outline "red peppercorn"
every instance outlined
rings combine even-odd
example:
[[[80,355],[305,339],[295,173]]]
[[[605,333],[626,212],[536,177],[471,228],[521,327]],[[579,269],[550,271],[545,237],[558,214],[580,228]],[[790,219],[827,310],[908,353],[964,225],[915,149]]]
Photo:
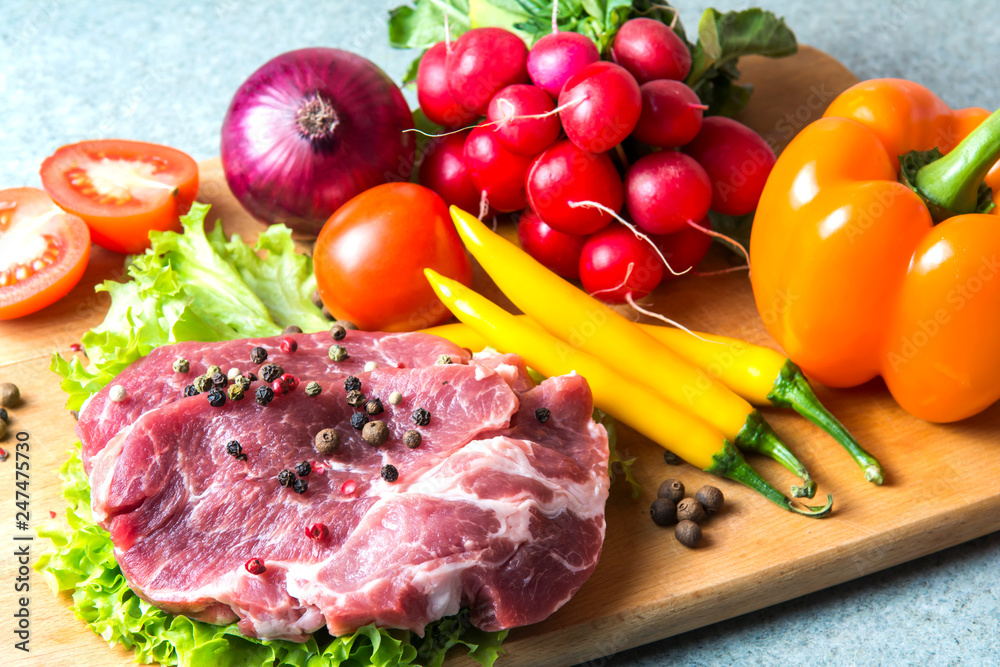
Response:
[[[6,460],[8,456],[7,452],[2,448],[0,448],[0,462],[6,461]]]
[[[275,395],[283,395],[289,393],[289,387],[283,380],[279,378],[273,382],[271,386],[273,391]]]
[[[51,518],[56,518],[57,514],[55,511],[49,510],[50,519]]]
[[[298,378],[289,373],[285,373],[278,379],[285,383],[289,390],[293,390],[299,386],[300,382]]]
[[[286,353],[294,353],[297,349],[297,343],[294,339],[290,337],[286,337],[281,341],[280,348],[281,352]]]
[[[352,480],[346,480],[341,486],[340,490],[342,494],[347,495],[353,494],[357,487],[356,481]]]
[[[309,526],[305,530],[306,536],[313,540],[318,541],[325,540],[328,536],[328,529],[326,525],[317,522]]]
[[[266,570],[263,560],[259,558],[250,558],[245,564],[245,569],[250,573],[256,575],[263,574]]]
[[[82,345],[79,343],[72,343],[69,347],[69,349],[73,352],[78,352],[82,350]]]

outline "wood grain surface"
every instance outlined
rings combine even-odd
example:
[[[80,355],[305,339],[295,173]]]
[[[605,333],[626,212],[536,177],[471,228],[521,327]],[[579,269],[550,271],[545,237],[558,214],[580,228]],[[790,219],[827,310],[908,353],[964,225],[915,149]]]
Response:
[[[835,494],[834,514],[819,521],[786,513],[738,485],[718,480],[689,466],[666,466],[660,449],[622,426],[621,447],[639,459],[638,473],[647,493],[635,503],[620,483],[613,488],[607,514],[608,530],[603,556],[594,575],[565,607],[541,624],[511,631],[501,665],[572,665],[761,608],[872,572],[1000,529],[1000,494],[994,481],[1000,469],[1000,447],[995,436],[1000,423],[998,406],[960,424],[940,427],[914,419],[896,407],[880,381],[852,390],[819,390],[820,397],[888,470],[884,487],[870,486],[847,455],[828,437],[802,419],[777,411],[766,411],[767,418],[804,461],[820,484],[818,495]],[[122,278],[122,257],[95,247],[89,270],[71,296],[38,314],[0,325],[0,379],[19,383],[25,402],[12,411],[11,431],[30,434],[31,524],[66,519],[56,471],[74,440],[73,419],[63,408],[65,399],[48,367],[51,352],[70,355],[69,346],[102,320],[110,300],[92,289],[100,280]],[[39,573],[30,573],[30,593],[12,591],[19,565],[10,555],[16,538],[34,534],[15,529],[14,457],[0,465],[2,580],[0,610],[8,620],[20,596],[30,597],[30,655],[14,650],[7,631],[0,652],[2,664],[45,665],[131,665],[131,653],[102,641],[73,616],[68,595],[52,596]],[[835,95],[856,80],[846,69],[822,53],[804,46],[796,56],[774,62],[750,57],[741,62],[746,80],[755,84],[756,92],[743,119],[779,147],[822,111]],[[662,287],[650,301],[654,309],[692,327],[772,345],[755,310],[746,274],[683,279]],[[721,486],[728,502],[723,512],[705,524],[703,545],[694,551],[680,546],[669,529],[655,527],[647,510],[662,479],[677,477],[692,491],[707,482]],[[261,227],[244,213],[227,190],[217,159],[203,162],[201,200],[211,203],[227,229],[252,238]],[[752,461],[781,489],[796,481],[769,461]],[[45,540],[29,540],[33,561],[45,547]],[[476,287],[493,293],[480,271]],[[1,444],[12,451],[14,435]],[[466,664],[470,661],[456,657],[451,664]]]

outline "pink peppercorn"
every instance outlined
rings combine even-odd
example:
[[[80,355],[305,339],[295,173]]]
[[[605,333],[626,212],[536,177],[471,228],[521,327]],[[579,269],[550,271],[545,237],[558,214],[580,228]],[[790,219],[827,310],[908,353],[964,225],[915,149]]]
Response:
[[[281,341],[280,348],[281,352],[286,353],[294,353],[297,349],[297,343],[294,339],[290,337],[286,337]]]
[[[357,487],[357,483],[353,480],[346,480],[342,485],[340,490],[342,494],[347,495],[353,494]]]
[[[266,570],[263,560],[259,558],[251,558],[245,563],[245,567],[248,572],[255,575],[263,574]]]

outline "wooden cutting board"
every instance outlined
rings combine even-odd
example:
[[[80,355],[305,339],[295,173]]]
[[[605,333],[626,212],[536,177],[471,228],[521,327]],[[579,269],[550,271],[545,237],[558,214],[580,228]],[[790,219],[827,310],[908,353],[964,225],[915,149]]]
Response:
[[[936,426],[914,419],[896,407],[880,381],[852,390],[819,390],[820,397],[871,452],[882,461],[888,473],[884,487],[866,484],[856,466],[831,439],[802,419],[777,411],[766,411],[769,421],[806,463],[820,484],[818,496],[834,493],[836,510],[829,519],[815,520],[786,513],[738,485],[718,480],[689,466],[666,466],[660,449],[622,426],[620,447],[639,459],[638,474],[647,491],[639,502],[632,502],[625,487],[616,483],[607,510],[608,531],[603,556],[594,575],[565,607],[541,624],[511,632],[501,664],[558,666],[578,663],[735,616],[876,571],[1000,529],[1000,491],[994,481],[1000,473],[1000,406],[957,425]],[[56,471],[76,437],[56,377],[47,370],[52,351],[70,355],[69,346],[103,318],[110,300],[92,289],[100,280],[122,277],[122,257],[96,248],[87,273],[70,297],[33,316],[0,324],[0,379],[18,382],[25,400],[12,414],[11,431],[30,433],[31,525],[37,525],[53,511],[61,522],[66,517]],[[804,46],[796,56],[778,61],[748,58],[743,62],[744,78],[757,88],[743,119],[780,147],[856,79],[837,62],[819,51]],[[10,614],[19,596],[30,596],[31,655],[4,648],[5,664],[132,665],[132,654],[117,646],[110,648],[71,614],[68,595],[53,597],[39,574],[31,572],[31,592],[17,594],[5,583],[0,608]],[[755,311],[746,274],[686,278],[661,288],[652,299],[652,308],[692,327],[772,345]],[[721,486],[728,500],[725,510],[706,524],[703,545],[694,551],[678,545],[671,531],[654,526],[647,510],[662,479],[679,477],[692,492],[706,482]],[[227,229],[253,237],[261,227],[244,213],[227,190],[217,159],[203,162],[201,199],[211,203]],[[14,529],[14,458],[0,465],[3,550],[14,544],[30,544],[32,560],[45,548],[45,541],[13,542],[32,533]],[[781,489],[796,481],[770,461],[752,461]],[[17,562],[3,558],[0,581],[13,582],[17,574]],[[477,288],[495,293],[480,271]],[[13,435],[0,445],[13,450]],[[452,664],[472,664],[457,657]]]

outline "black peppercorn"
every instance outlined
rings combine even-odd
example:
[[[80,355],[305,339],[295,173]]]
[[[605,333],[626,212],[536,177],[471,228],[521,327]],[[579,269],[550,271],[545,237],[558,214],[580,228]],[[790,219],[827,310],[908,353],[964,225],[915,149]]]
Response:
[[[196,378],[193,384],[199,393],[202,393],[208,391],[212,388],[212,382],[210,377],[206,375],[203,375]]]
[[[399,475],[398,471],[394,465],[388,464],[381,467],[381,475],[383,479],[387,482],[391,483],[397,481]]]
[[[405,432],[403,436],[403,442],[407,448],[415,449],[420,446],[422,441],[422,436],[417,430],[411,429]]]
[[[547,408],[543,407],[540,407],[535,410],[535,417],[539,423],[544,423],[548,421],[551,415],[551,411]]]
[[[220,372],[219,372],[212,375],[211,379],[213,387],[220,388],[224,388],[228,386],[228,379],[226,375]]]
[[[351,420],[351,424],[356,430],[361,430],[369,420],[367,415],[361,411],[356,413],[352,414]]]
[[[701,540],[702,534],[701,528],[695,522],[688,520],[681,520],[677,525],[675,529],[675,536],[680,543],[686,547],[693,548],[697,546]]]
[[[318,396],[321,392],[321,385],[315,381],[311,381],[306,384],[304,391],[307,396],[312,397]]]
[[[665,463],[669,465],[679,465],[682,461],[678,456],[669,450],[665,450],[663,455]]]
[[[693,498],[683,498],[677,505],[677,517],[681,520],[688,520],[698,524],[705,516],[705,512],[703,507],[700,502]]]
[[[315,436],[314,443],[314,448],[321,454],[326,455],[330,455],[339,450],[341,442],[341,436],[333,429],[328,428],[322,430]]]
[[[262,364],[266,361],[267,357],[267,351],[263,347],[257,346],[251,350],[250,356],[252,363],[257,364]]]
[[[270,383],[275,381],[282,375],[284,374],[284,370],[278,364],[266,364],[259,369],[263,380]]]
[[[382,421],[376,420],[364,424],[362,431],[362,438],[370,445],[377,447],[383,445],[388,439],[389,435],[389,431],[386,425]]]
[[[657,495],[661,498],[668,498],[676,503],[680,502],[685,493],[685,489],[683,483],[675,479],[666,479],[659,487]]]
[[[347,393],[346,401],[352,407],[361,409],[366,401],[366,397],[358,390],[352,390]]]
[[[212,388],[207,395],[208,402],[213,407],[220,407],[224,405],[226,401],[226,396],[224,392],[217,388]]]
[[[412,422],[418,426],[425,426],[429,425],[431,418],[431,413],[423,407],[415,409],[411,416]]]
[[[292,484],[292,488],[294,492],[298,494],[302,494],[306,492],[308,488],[308,484],[306,480],[301,478],[296,478]]]
[[[382,403],[379,398],[376,397],[369,400],[365,405],[365,410],[367,414],[372,415],[376,415],[380,414],[384,412],[384,408]]]
[[[345,379],[344,384],[345,390],[349,392],[355,390],[360,390],[362,386],[360,379],[354,376],[349,376]]]
[[[194,396],[199,394],[200,392],[196,389],[194,385],[187,385],[184,389],[183,396],[188,397]]]
[[[226,448],[227,454],[239,460],[247,461],[247,456],[242,451],[241,444],[236,440],[232,440],[227,443]]]
[[[304,477],[309,475],[312,470],[311,465],[308,461],[300,461],[295,467],[295,473],[300,477]]]
[[[343,340],[346,336],[347,330],[342,326],[338,324],[334,324],[330,331],[331,336],[334,340],[339,341]]]
[[[274,397],[274,393],[270,386],[259,386],[255,393],[255,401],[260,405],[265,406],[271,402]]]
[[[294,480],[294,476],[290,470],[284,469],[279,472],[277,476],[277,480],[280,486],[287,488],[293,484]]]
[[[244,377],[250,382],[254,382],[258,379],[256,374],[252,372],[247,372]]]
[[[694,498],[704,507],[706,514],[711,515],[718,513],[722,508],[724,504],[724,497],[722,492],[716,487],[709,485],[705,485],[699,489]]]
[[[674,524],[677,519],[676,506],[674,502],[667,498],[658,498],[651,503],[650,511],[650,515],[654,523],[660,526],[665,526]]]

